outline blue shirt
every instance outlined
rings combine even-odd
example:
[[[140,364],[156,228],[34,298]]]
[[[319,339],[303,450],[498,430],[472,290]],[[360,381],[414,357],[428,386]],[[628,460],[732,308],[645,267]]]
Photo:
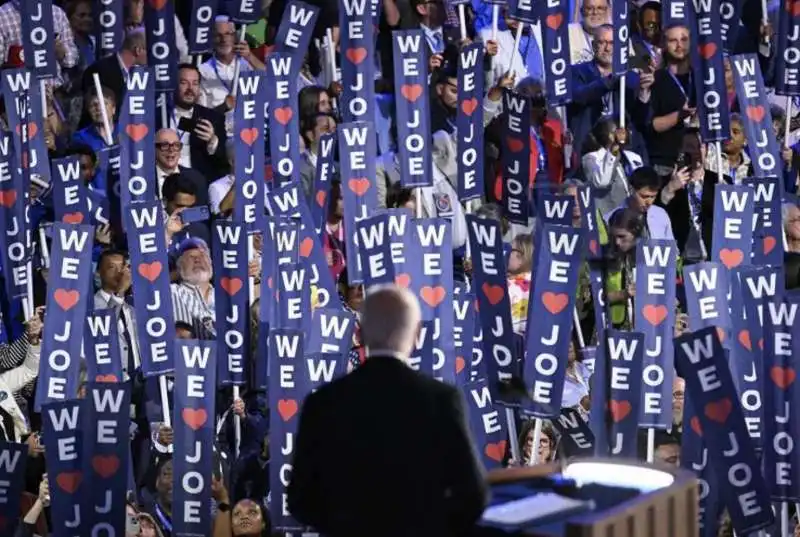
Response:
[[[661,207],[652,204],[647,211],[646,222],[647,228],[645,237],[653,239],[662,239],[675,240],[669,217],[666,211]],[[621,206],[611,211],[604,216],[607,224],[610,221],[611,217],[615,212],[626,208],[628,203],[627,199]]]
[[[91,125],[80,130],[74,133],[72,140],[72,144],[77,144],[84,145],[92,149],[96,154],[107,147],[105,140],[100,134],[95,126]],[[90,183],[95,189],[105,191],[107,190],[105,171],[99,166],[98,166],[94,177]],[[115,130],[113,138],[116,139],[116,132]]]

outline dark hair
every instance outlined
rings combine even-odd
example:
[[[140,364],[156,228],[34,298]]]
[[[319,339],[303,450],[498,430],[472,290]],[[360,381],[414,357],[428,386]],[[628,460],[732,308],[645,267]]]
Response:
[[[97,155],[90,147],[85,144],[79,143],[74,144],[67,149],[65,153],[66,156],[87,156],[91,158],[93,164],[97,164]]]
[[[104,100],[111,101],[116,107],[116,94],[109,88],[105,86],[101,86],[101,90],[102,94]],[[92,86],[86,90],[84,94],[84,104],[88,107],[90,100],[97,97],[97,94],[94,86]],[[109,118],[109,120],[113,120],[113,118]]]
[[[198,77],[202,76],[201,75],[199,68],[195,65],[190,63],[180,63],[178,66],[178,71],[186,69],[194,71],[198,74]]]
[[[127,259],[127,252],[118,249],[112,248],[107,248],[102,251],[97,261],[97,265],[98,271],[103,263],[105,259],[115,256],[120,256],[124,258],[122,259]]]
[[[661,3],[656,1],[651,1],[644,2],[638,9],[638,21],[641,27],[643,20],[643,16],[644,12],[649,10],[654,11],[661,13],[662,9]]]
[[[593,126],[589,137],[588,137],[583,150],[584,155],[598,150],[607,146],[610,135],[614,132],[617,127],[617,121],[613,116],[607,115],[598,119]]]
[[[392,183],[387,194],[387,207],[392,208],[399,208],[403,206],[412,199],[414,194],[412,189],[403,187],[400,183]]]
[[[63,6],[65,13],[69,19],[73,16],[79,5],[85,3],[91,6],[93,5],[93,0],[67,0]]]
[[[649,188],[657,191],[660,189],[662,181],[660,177],[653,167],[643,166],[632,172],[629,178],[629,184],[634,191],[638,191],[645,188]]]
[[[645,215],[638,211],[630,208],[625,208],[614,211],[611,216],[608,223],[608,229],[617,228],[625,229],[637,238],[641,236],[645,226]]]
[[[678,438],[672,434],[660,429],[655,429],[654,438],[654,450],[666,445],[680,445],[680,442]],[[637,440],[637,446],[640,459],[645,460],[647,456],[648,442],[648,434],[646,429],[640,429]]]
[[[318,115],[320,95],[327,92],[327,90],[320,86],[307,86],[300,90],[298,98],[298,106],[301,123],[307,118]]]
[[[301,115],[300,120],[300,133],[307,145],[311,142],[306,136],[305,132],[313,131],[317,124],[317,120],[321,117],[325,117],[332,118],[336,123],[336,119],[335,115],[328,113],[316,112],[310,116]]]
[[[175,321],[175,330],[185,330],[189,332],[192,337],[190,339],[196,339],[196,331],[192,325],[184,321]]]
[[[177,173],[166,176],[162,189],[162,196],[164,200],[169,202],[174,201],[175,196],[180,193],[196,196],[197,194],[197,189],[195,184],[191,179],[180,173]]]

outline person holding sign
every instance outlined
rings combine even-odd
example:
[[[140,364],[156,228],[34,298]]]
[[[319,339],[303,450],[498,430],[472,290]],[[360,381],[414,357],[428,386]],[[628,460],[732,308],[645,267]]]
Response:
[[[607,254],[607,267],[605,283],[606,298],[610,307],[610,321],[614,328],[628,327],[630,317],[627,313],[628,306],[635,295],[635,285],[633,273],[637,240],[645,236],[645,219],[640,212],[630,208],[625,208],[614,212],[608,222],[609,236],[609,248]]]
[[[478,458],[465,416],[462,396],[457,389],[411,369],[407,364],[421,320],[421,311],[415,296],[401,287],[389,286],[375,291],[365,298],[361,332],[369,353],[365,364],[346,376],[322,387],[307,397],[302,408],[296,442],[294,463],[288,493],[288,505],[293,517],[325,535],[356,537],[379,535],[413,535],[419,537],[440,537],[460,535],[471,528],[482,512],[488,499],[483,467]]]
[[[26,343],[24,361],[17,367],[5,370],[0,376],[0,440],[8,442],[21,442],[23,436],[30,432],[27,420],[16,399],[16,395],[20,390],[37,377],[41,350],[40,341],[43,325],[43,319],[44,307],[39,307],[34,316],[26,322],[25,333]],[[3,362],[7,363],[6,357],[2,357],[4,349],[0,349],[0,356]],[[14,344],[6,349],[19,349],[18,345]]]

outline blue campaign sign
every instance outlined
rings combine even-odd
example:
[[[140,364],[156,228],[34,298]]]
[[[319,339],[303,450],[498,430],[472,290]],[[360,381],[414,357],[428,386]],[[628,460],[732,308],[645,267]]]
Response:
[[[675,360],[677,373],[685,380],[688,394],[697,413],[699,426],[698,431],[709,451],[708,461],[719,479],[721,497],[729,512],[735,532],[742,535],[770,526],[775,521],[769,499],[767,486],[746,429],[742,411],[728,367],[726,358],[715,327],[709,326],[675,339]]]
[[[730,185],[718,184],[715,188],[714,213],[711,260],[724,264],[729,270],[744,264],[750,264],[753,245],[754,194],[752,189],[743,185]]]

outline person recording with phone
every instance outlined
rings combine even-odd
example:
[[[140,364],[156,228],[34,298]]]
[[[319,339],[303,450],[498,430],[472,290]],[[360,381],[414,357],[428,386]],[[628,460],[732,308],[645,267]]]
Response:
[[[707,158],[706,149],[700,138],[698,129],[687,129],[682,138],[682,146],[669,180],[659,193],[657,203],[666,210],[670,218],[676,240],[685,262],[702,261],[710,251],[713,228],[714,190],[717,183],[732,184],[731,177],[707,169]]]
[[[196,170],[205,176],[207,184],[228,172],[228,164],[225,152],[225,119],[223,114],[199,104],[201,92],[201,76],[198,68],[190,64],[181,64],[178,69],[178,82],[174,96],[174,116],[171,120],[171,128],[175,129],[183,145],[179,162],[181,166]]]

